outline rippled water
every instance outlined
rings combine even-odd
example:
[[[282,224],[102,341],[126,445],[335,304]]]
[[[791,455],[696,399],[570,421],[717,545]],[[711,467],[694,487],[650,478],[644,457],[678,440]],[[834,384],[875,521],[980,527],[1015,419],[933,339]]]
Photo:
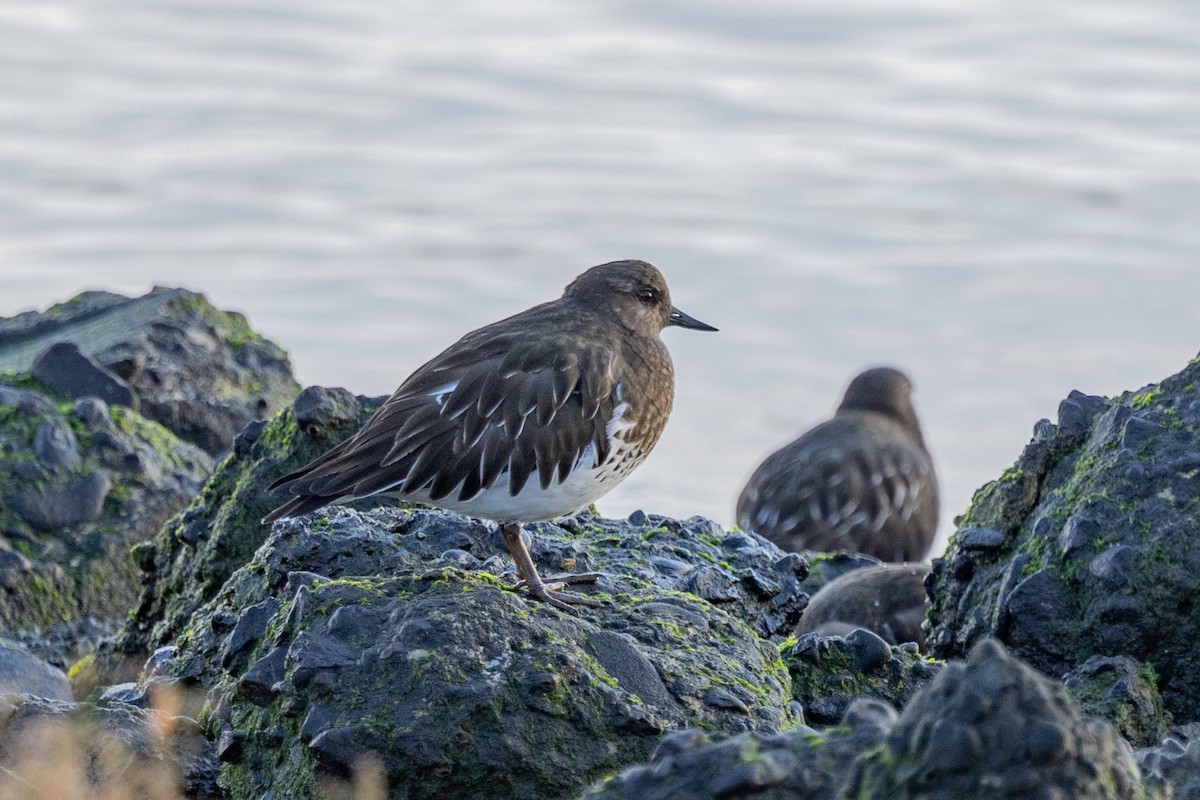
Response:
[[[560,3],[525,1],[380,3],[357,0],[5,0],[0,13],[0,315],[44,306],[89,286],[139,292],[156,283],[199,289],[290,349],[299,379],[380,395],[464,331],[551,297],[586,266],[620,257],[644,257],[664,269],[679,307],[722,328],[720,335],[668,331],[680,379],[675,414],[654,456],[600,507],[613,516],[635,508],[731,521],[736,491],[763,454],[830,413],[850,375],[866,366],[888,362],[908,370],[944,482],[945,530],[977,486],[1011,464],[1032,428],[1072,388],[1111,395],[1176,372],[1200,347],[1200,13],[1192,2],[814,2],[771,0]]]

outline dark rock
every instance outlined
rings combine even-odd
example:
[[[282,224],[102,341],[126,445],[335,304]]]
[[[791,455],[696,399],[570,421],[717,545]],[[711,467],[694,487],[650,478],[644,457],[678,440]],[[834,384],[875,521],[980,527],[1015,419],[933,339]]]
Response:
[[[892,659],[892,650],[888,643],[876,634],[868,630],[858,628],[845,637],[846,651],[854,663],[857,670],[863,673],[873,673],[880,669]]]
[[[244,754],[244,749],[248,736],[245,732],[235,731],[227,728],[221,734],[216,745],[216,756],[221,763],[240,763]]]
[[[92,433],[104,433],[114,437],[117,430],[113,422],[108,405],[97,397],[85,397],[76,400],[72,407],[72,413]]]
[[[1064,401],[1060,403],[1058,411],[1058,434],[1068,440],[1080,441],[1086,436],[1095,418],[1103,409],[1105,405],[1104,397],[1089,395],[1073,390]]]
[[[0,407],[6,407],[15,408],[20,414],[34,418],[57,413],[56,405],[44,396],[36,392],[22,390],[0,384]]]
[[[208,456],[123,407],[109,407],[95,398],[61,406],[34,392],[0,387],[6,413],[0,415],[0,554],[22,551],[19,558],[0,555],[0,578],[7,590],[0,594],[0,629],[11,631],[60,625],[87,617],[124,618],[138,593],[138,573],[128,554],[133,544],[156,533],[166,519],[192,498],[213,465]],[[137,460],[137,470],[129,469],[129,458]]]
[[[1165,711],[1152,669],[1125,656],[1110,657],[1094,656],[1062,679],[1084,713],[1103,718],[1113,724],[1121,735],[1135,746],[1151,746],[1162,740],[1171,724],[1171,715]]]
[[[977,645],[966,664],[951,664],[910,702],[879,747],[855,762],[842,796],[943,799],[974,797],[986,786],[989,797],[1145,798],[1131,749],[1107,723],[1082,716],[1056,685],[1015,659],[993,640]]]
[[[356,423],[362,411],[363,403],[360,399],[342,390],[328,389],[324,387],[314,386],[305,389],[296,397],[292,409],[297,426],[307,434],[312,435],[335,426]],[[373,401],[372,405],[380,405]]]
[[[1200,403],[1196,402],[1200,360],[1195,360],[1179,373],[1138,392],[1107,399],[1072,394],[1060,408],[1059,424],[1048,437],[1030,442],[1013,468],[977,493],[943,559],[936,561],[928,586],[931,653],[940,658],[959,658],[984,637],[997,637],[1024,660],[1054,679],[1081,666],[1092,656],[1133,658],[1151,668],[1166,709],[1178,723],[1200,720],[1200,673],[1194,666],[1195,632],[1200,626],[1200,550],[1192,545],[1200,538],[1197,438],[1200,433]],[[1004,537],[1002,545],[985,551],[974,547],[975,529],[999,531]]]
[[[986,528],[970,528],[958,531],[958,545],[965,550],[993,550],[1000,547],[1004,544],[1004,536],[998,531]]]
[[[31,653],[18,643],[4,638],[0,638],[0,694],[23,694],[54,700],[68,701],[72,699],[71,689],[64,673]]]
[[[93,522],[101,517],[104,501],[113,485],[105,473],[97,470],[80,475],[61,485],[45,485],[29,490],[17,490],[12,496],[12,512],[38,531],[49,532]]]
[[[29,373],[38,358],[37,378],[67,397],[97,396],[106,402],[129,405],[138,397],[140,413],[214,455],[230,451],[235,436],[247,423],[265,418],[286,405],[298,391],[283,350],[254,333],[241,315],[214,309],[203,296],[181,289],[156,288],[147,295],[133,299],[105,292],[86,292],[41,314],[32,312],[0,321],[0,372]]]
[[[267,706],[278,696],[280,690],[277,686],[283,679],[287,651],[286,647],[276,647],[253,664],[240,679],[237,684],[238,695],[259,706]]]
[[[653,705],[670,704],[670,694],[652,663],[637,647],[637,640],[630,635],[604,630],[599,630],[588,634],[583,647],[628,691]]]
[[[793,697],[802,707],[805,720],[812,725],[835,725],[854,701],[861,697],[871,697],[886,702],[896,709],[902,708],[919,688],[930,682],[942,667],[940,663],[926,661],[918,652],[900,647],[890,647],[877,636],[865,630],[854,630],[847,638],[810,633],[800,636],[793,647],[783,655],[791,676]]]
[[[52,471],[73,469],[82,466],[82,458],[79,453],[77,440],[69,426],[59,417],[49,417],[39,422],[34,438],[34,452],[38,462]]]
[[[111,685],[105,689],[99,697],[98,704],[110,706],[114,704],[128,705],[143,709],[149,707],[149,702],[145,692],[138,688],[138,684],[131,682]]]
[[[897,717],[888,705],[870,699],[850,703],[839,726],[822,732],[803,727],[776,734],[746,733],[714,741],[710,735],[693,728],[666,734],[647,765],[632,767],[592,787],[584,796],[585,800],[713,800],[835,800],[845,779],[846,765],[881,742]]]
[[[35,358],[29,368],[30,374],[55,393],[70,398],[95,397],[106,403],[125,406],[138,410],[138,400],[125,382],[84,355],[73,342],[59,342],[50,346]]]
[[[268,624],[280,606],[280,601],[275,598],[267,598],[266,600],[248,607],[239,618],[222,647],[220,658],[222,668],[226,670],[234,670],[242,656],[262,637]]]
[[[382,509],[367,513],[334,507],[325,518],[278,523],[249,566],[234,572],[213,599],[194,611],[179,653],[162,664],[168,670],[201,664],[197,680],[214,688],[215,728],[246,734],[226,767],[255,792],[267,791],[269,783],[314,781],[316,773],[343,777],[368,750],[375,749],[393,790],[420,796],[565,798],[599,775],[647,757],[664,731],[692,724],[730,732],[779,730],[792,722],[790,682],[777,649],[731,611],[756,624],[769,619],[774,598],[760,599],[735,576],[744,568],[775,576],[774,564],[783,563],[794,580],[796,565],[762,541],[742,541],[736,550],[723,549],[724,536],[707,521],[647,520],[649,537],[621,522],[583,516],[572,533],[550,524],[531,527],[540,568],[550,573],[567,557],[593,564],[606,574],[598,591],[611,605],[575,619],[504,587],[494,574],[460,569],[439,561],[448,540],[467,535],[473,553],[498,548],[493,527],[446,512]],[[659,551],[693,564],[729,564],[729,599],[713,604],[681,591],[688,576],[648,570],[646,554]],[[310,759],[293,759],[284,743],[291,737],[307,744]],[[272,598],[281,600],[258,639],[233,636],[258,630]],[[253,664],[239,675],[241,657]]]
[[[364,724],[344,727],[326,729],[311,740],[308,745],[309,751],[323,772],[345,777],[349,776],[354,767],[366,756],[381,749],[381,744],[373,733]]]

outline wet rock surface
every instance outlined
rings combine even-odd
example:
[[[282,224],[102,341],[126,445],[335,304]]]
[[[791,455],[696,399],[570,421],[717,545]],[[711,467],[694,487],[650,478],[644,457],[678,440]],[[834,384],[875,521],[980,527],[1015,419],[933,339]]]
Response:
[[[364,751],[376,752],[397,797],[572,798],[590,780],[649,756],[663,732],[693,725],[716,731],[778,731],[794,725],[790,675],[766,633],[786,626],[788,588],[765,596],[761,584],[784,587],[802,566],[759,539],[753,549],[704,520],[676,521],[648,516],[641,525],[581,516],[569,529],[549,524],[530,526],[539,570],[598,569],[606,573],[595,587],[579,589],[610,604],[575,618],[556,611],[512,588],[515,574],[494,526],[453,514],[415,509],[331,510],[328,516],[279,523],[248,565],[233,574],[216,599],[198,610],[158,671],[175,679],[207,687],[215,699],[208,717],[212,739],[229,744],[226,769],[249,798],[280,782],[296,788],[314,785],[322,775],[349,776]],[[648,553],[669,551],[681,564],[716,564],[724,579],[703,583],[721,587],[709,600],[689,590],[694,569],[653,567]]]
[[[249,562],[270,531],[259,520],[279,502],[265,490],[272,480],[293,469],[355,432],[384,398],[357,397],[344,390],[313,387],[300,394],[292,407],[268,422],[248,425],[235,442],[232,457],[224,460],[189,506],[149,540],[136,546],[132,557],[141,571],[140,594],[132,605],[136,610],[118,637],[100,652],[100,670],[112,680],[129,680],[137,674],[118,670],[117,664],[140,663],[156,648],[171,644],[188,624],[194,611],[217,594],[233,572]],[[369,500],[364,505],[390,502]]]
[[[934,561],[929,619],[931,653],[942,658],[962,657],[976,641],[993,636],[1046,675],[1057,678],[1083,665],[1090,656],[1127,656],[1151,666],[1166,709],[1179,724],[1200,719],[1200,671],[1195,670],[1195,632],[1200,624],[1200,603],[1195,602],[1200,584],[1200,483],[1200,362],[1193,361],[1181,372],[1153,386],[1110,399],[1074,393],[1060,404],[1057,424],[1043,423],[1012,469],[977,493],[945,555]]]
[[[47,699],[68,701],[72,699],[71,688],[62,670],[52,666],[15,641],[0,638],[0,695],[11,694],[30,695]]]
[[[298,391],[284,350],[252,331],[241,314],[217,310],[201,295],[183,289],[158,287],[142,297],[130,298],[106,292],[86,292],[43,312],[31,312],[0,320],[0,374],[31,375],[57,395],[69,398],[95,397],[109,404],[128,406],[214,456],[229,451],[238,432],[249,423],[270,416],[288,404]]]
[[[17,376],[0,376],[0,588],[0,630],[7,633],[68,623],[90,615],[110,619],[125,616],[138,595],[139,573],[129,556],[130,547],[157,532],[167,518],[190,502],[213,467],[211,457],[126,407],[108,405],[95,398],[70,401],[45,393],[41,387]],[[2,385],[6,379],[25,384],[27,388]]]
[[[1048,680],[1007,653],[996,641],[988,639],[975,646],[966,663],[952,663],[907,705],[881,746],[856,761],[844,792],[848,797],[954,799],[981,796],[1000,798],[1147,798],[1131,748],[1107,722],[1082,716],[1058,683]]]
[[[942,668],[941,662],[933,662],[920,655],[914,643],[893,647],[876,634],[864,629],[855,629],[845,636],[823,636],[813,633],[804,634],[788,649],[784,649],[784,660],[791,676],[794,701],[801,707],[806,723],[822,726],[836,725],[853,703],[861,696],[883,700],[897,710],[903,708],[917,690],[929,683]]]
[[[858,756],[879,743],[895,721],[896,713],[888,704],[866,699],[856,701],[846,712],[839,726],[822,730],[804,727],[773,734],[747,732],[727,738],[716,738],[695,728],[665,734],[647,765],[631,767],[583,794],[585,800],[711,800],[718,798],[766,800],[835,800],[844,784],[846,767]]]
[[[1162,698],[1157,689],[1157,677],[1150,667],[1125,656],[1108,657],[1094,656],[1063,677],[1064,686],[1070,691],[1084,713],[1110,721],[1129,742],[1136,746],[1152,746],[1162,741],[1167,734],[1172,720],[1171,714],[1165,710]]]
[[[258,520],[278,503],[265,486],[357,430],[382,400],[314,386],[274,418],[259,419],[264,387],[244,383],[232,394],[205,358],[242,368],[240,382],[272,358],[235,315],[222,315],[186,291],[160,290],[136,301],[96,292],[51,312],[0,321],[0,630],[12,640],[16,678],[54,677],[34,691],[65,699],[8,699],[0,715],[0,795],[22,770],[100,765],[83,775],[95,797],[113,789],[104,754],[119,753],[130,776],[149,797],[234,798],[346,797],[365,770],[377,770],[394,798],[607,798],[1200,797],[1193,657],[1196,504],[1200,506],[1197,364],[1156,386],[1109,400],[1075,393],[1062,404],[1057,423],[1041,422],[1017,466],[980,491],[931,577],[930,640],[938,662],[891,635],[850,625],[794,635],[817,591],[874,560],[847,554],[785,554],[754,534],[639,512],[622,521],[590,515],[526,527],[541,573],[600,571],[601,580],[577,589],[608,604],[573,618],[532,600],[521,587],[494,524],[374,499],[266,527]],[[155,411],[180,432],[232,453],[213,473],[210,456],[132,410],[161,407],[171,401],[205,428],[200,434]],[[235,437],[213,422],[233,395],[247,425]],[[86,334],[59,339],[63,319]],[[75,706],[55,669],[70,671]],[[128,337],[139,318],[149,332]]]

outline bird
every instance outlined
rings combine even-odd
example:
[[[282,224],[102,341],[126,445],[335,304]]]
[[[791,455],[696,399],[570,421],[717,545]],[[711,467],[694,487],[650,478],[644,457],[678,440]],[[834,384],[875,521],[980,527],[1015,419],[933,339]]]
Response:
[[[889,563],[922,561],[933,541],[939,516],[939,490],[934,464],[924,441],[911,397],[912,384],[904,373],[891,367],[877,367],[858,374],[850,383],[834,416],[768,456],[752,474],[737,501],[736,517],[739,527],[752,531],[791,551],[844,551],[864,553]]]
[[[927,563],[889,563],[864,566],[838,576],[814,593],[805,608],[795,630],[797,635],[813,632],[823,635],[845,635],[857,628],[864,628],[875,633],[891,645],[915,641],[921,651],[925,652],[926,640],[922,625],[925,615],[926,593],[923,584],[931,569]]]
[[[522,535],[522,524],[574,515],[613,489],[643,462],[660,437],[673,405],[674,367],[660,333],[668,326],[704,331],[718,330],[673,307],[665,279],[656,267],[642,260],[618,260],[589,268],[568,284],[560,297],[471,332],[414,371],[354,435],[297,470],[276,480],[268,489],[289,498],[263,519],[264,524],[301,515],[331,504],[380,494],[496,521],[520,577],[533,597],[574,615],[573,605],[600,607],[595,600],[561,591],[566,584],[595,581],[596,574],[556,576],[549,585],[538,574]]]

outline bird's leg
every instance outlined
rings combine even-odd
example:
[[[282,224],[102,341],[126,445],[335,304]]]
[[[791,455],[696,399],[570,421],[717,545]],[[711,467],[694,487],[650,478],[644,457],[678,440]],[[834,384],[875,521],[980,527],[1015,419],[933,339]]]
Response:
[[[546,585],[538,573],[522,537],[520,523],[510,522],[500,524],[500,532],[515,562],[518,572],[534,597],[554,607],[575,615],[579,613],[570,605],[580,605],[599,608],[605,604],[592,599],[559,591]],[[558,588],[568,583],[594,581],[597,575],[559,576],[555,579]]]

